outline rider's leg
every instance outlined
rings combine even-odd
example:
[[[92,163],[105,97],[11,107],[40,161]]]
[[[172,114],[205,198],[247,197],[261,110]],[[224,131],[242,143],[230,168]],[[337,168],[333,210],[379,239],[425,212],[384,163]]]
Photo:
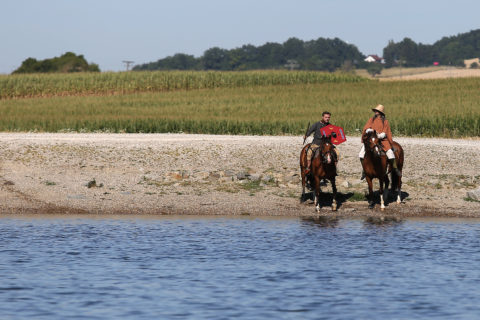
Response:
[[[362,174],[360,180],[366,179],[365,178],[365,171],[363,169],[363,162],[365,155],[365,147],[363,144],[359,153],[359,158],[361,163],[362,169]]]
[[[402,175],[401,171],[398,169],[394,153],[392,149],[389,149],[386,153],[388,160],[392,167],[398,177],[401,177]]]

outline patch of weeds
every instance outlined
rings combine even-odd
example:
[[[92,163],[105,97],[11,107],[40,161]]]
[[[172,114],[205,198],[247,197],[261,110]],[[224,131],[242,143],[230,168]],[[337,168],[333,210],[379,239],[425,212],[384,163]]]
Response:
[[[154,195],[157,193],[151,192],[145,192],[146,195]]]
[[[238,193],[239,190],[236,187],[227,185],[220,185],[216,187],[215,190],[221,192],[234,193]]]
[[[442,189],[443,187],[444,186],[440,183],[437,183],[433,186],[437,189]]]
[[[45,185],[50,186],[56,185],[56,183],[51,181],[47,181],[49,180],[45,181]]]
[[[260,186],[261,181],[249,181],[246,183],[238,185],[243,189],[247,191],[250,191],[251,194],[264,189],[264,188],[261,184]]]
[[[365,194],[357,192],[353,192],[353,194],[349,199],[348,197],[348,201],[356,202],[357,201],[365,201],[366,199],[366,198]]]
[[[477,200],[470,197],[466,197],[464,198],[463,199],[463,200],[469,202],[473,202],[480,203],[480,201]]]
[[[93,179],[87,183],[87,187],[89,188],[98,187],[100,188],[103,187],[103,183],[97,184],[95,177],[94,179]]]

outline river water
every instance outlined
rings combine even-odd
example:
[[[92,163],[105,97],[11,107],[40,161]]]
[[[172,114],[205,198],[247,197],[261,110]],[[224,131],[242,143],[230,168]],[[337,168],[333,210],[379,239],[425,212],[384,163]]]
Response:
[[[414,219],[386,222],[355,219],[245,218],[219,217],[173,217],[45,216],[35,217],[1,216],[0,221],[0,319],[287,319],[479,319],[480,312],[480,220],[453,220]]]

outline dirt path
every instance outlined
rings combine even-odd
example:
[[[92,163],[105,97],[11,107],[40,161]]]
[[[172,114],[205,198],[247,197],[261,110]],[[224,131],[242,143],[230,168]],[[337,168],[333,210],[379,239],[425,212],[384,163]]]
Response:
[[[301,190],[299,180],[298,157],[302,144],[302,137],[232,136],[170,134],[50,134],[0,133],[1,148],[0,165],[0,213],[37,213],[144,214],[190,214],[277,215],[300,216],[316,214],[311,200],[301,205],[299,199]],[[403,191],[404,203],[400,205],[391,202],[384,213],[377,208],[368,211],[366,201],[351,201],[366,190],[366,182],[358,180],[361,168],[357,156],[360,146],[359,137],[349,137],[348,141],[338,147],[340,154],[338,186],[342,201],[338,212],[333,214],[328,207],[323,208],[322,214],[344,216],[372,216],[390,213],[400,216],[447,216],[480,217],[480,202],[466,201],[466,192],[480,187],[480,139],[464,139],[460,140],[401,138],[396,139],[406,150]],[[330,185],[323,189],[331,193]]]

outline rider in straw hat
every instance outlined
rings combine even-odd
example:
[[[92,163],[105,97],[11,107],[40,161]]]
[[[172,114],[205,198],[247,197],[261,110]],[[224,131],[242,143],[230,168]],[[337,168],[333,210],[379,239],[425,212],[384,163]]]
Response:
[[[398,169],[394,153],[392,147],[393,142],[392,135],[389,123],[385,116],[384,109],[386,108],[380,104],[371,110],[376,114],[368,120],[363,129],[362,134],[370,132],[374,130],[377,132],[377,136],[380,140],[383,148],[386,152],[387,157],[393,169],[398,176],[402,175],[400,170]],[[365,156],[365,148],[363,144],[359,154],[360,161],[363,168],[363,160]],[[361,180],[365,179],[365,172],[362,172]]]

